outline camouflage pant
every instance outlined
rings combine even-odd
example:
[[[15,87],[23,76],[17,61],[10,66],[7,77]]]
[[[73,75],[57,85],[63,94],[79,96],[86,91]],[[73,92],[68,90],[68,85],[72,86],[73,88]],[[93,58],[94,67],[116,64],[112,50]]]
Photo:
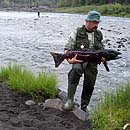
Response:
[[[79,64],[74,64],[72,65],[72,69],[70,71],[68,75],[68,97],[69,99],[73,99],[74,97],[75,91],[76,93],[77,86],[79,83],[80,78],[82,75],[83,73],[84,75],[83,88],[82,92],[81,101],[81,107],[85,105],[87,108],[87,106],[89,103],[92,93],[93,92],[96,79],[97,73],[97,64],[89,63],[77,63]]]

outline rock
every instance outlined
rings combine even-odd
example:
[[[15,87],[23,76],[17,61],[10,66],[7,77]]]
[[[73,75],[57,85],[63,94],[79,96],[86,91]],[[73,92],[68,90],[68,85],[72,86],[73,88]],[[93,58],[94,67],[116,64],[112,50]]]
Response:
[[[124,47],[123,51],[127,51],[126,47],[125,49]]]
[[[123,42],[126,42],[128,40],[125,38],[121,38],[122,43]]]
[[[118,45],[118,48],[121,48],[121,45]]]
[[[109,45],[111,45],[111,43],[106,44]]]
[[[5,122],[9,120],[9,116],[5,113],[1,113],[3,114],[0,114],[0,121]]]
[[[116,43],[120,44],[122,42],[120,41],[116,41]]]
[[[19,130],[17,128],[10,125],[4,124],[2,125],[0,125],[0,130]],[[0,123],[1,123],[1,122],[0,121]]]
[[[66,92],[62,91],[61,90],[58,94],[58,98],[62,100],[65,100],[67,96]]]
[[[76,108],[76,109],[72,111],[76,117],[83,121],[85,121],[89,119],[89,113],[87,112],[85,112],[79,108]]]
[[[29,106],[31,105],[35,105],[36,103],[32,100],[28,100],[24,103]]]
[[[10,121],[13,126],[17,126],[19,123],[19,119],[15,117],[12,117],[10,120]]]
[[[34,127],[22,127],[20,128],[16,129],[18,130],[38,130],[38,128]]]
[[[113,31],[110,29],[106,30],[109,31]]]
[[[117,49],[117,51],[120,51],[120,49]]]
[[[41,107],[44,107],[45,105],[45,103],[41,102],[40,102],[37,104]]]
[[[63,101],[57,98],[58,99],[49,99],[45,100],[44,108],[53,108],[57,109],[61,111],[64,109],[62,109],[63,103]]]

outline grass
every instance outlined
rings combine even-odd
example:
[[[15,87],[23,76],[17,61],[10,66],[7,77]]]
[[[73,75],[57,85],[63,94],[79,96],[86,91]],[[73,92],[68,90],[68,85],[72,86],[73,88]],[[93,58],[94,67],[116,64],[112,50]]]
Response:
[[[10,88],[31,95],[35,100],[39,101],[44,100],[48,98],[54,98],[57,94],[58,90],[56,86],[57,86],[57,79],[55,74],[48,73],[42,72],[40,73],[36,76],[31,72],[17,64],[9,64],[9,65],[5,67],[1,67],[0,72],[0,80],[4,82],[8,83]],[[95,107],[92,111],[92,120],[93,130],[122,130],[123,126],[127,123],[130,123],[130,110],[129,112],[130,106],[130,84],[128,81],[128,84],[120,86],[115,93],[106,93],[104,100]]]
[[[9,64],[9,65],[5,67],[1,67],[0,72],[0,79],[2,82],[6,82],[9,86],[10,88],[21,92],[26,93],[32,96],[33,99],[39,101],[44,100],[48,98],[55,98],[58,92],[57,85],[57,78],[55,74],[53,73],[48,73],[42,72],[40,73],[36,76],[31,72],[26,69],[25,67],[21,67],[20,65],[16,64]]]
[[[109,4],[97,6],[95,5],[84,6],[76,7],[71,7],[71,8],[69,7],[65,8],[67,7],[62,8],[58,8],[54,11],[57,12],[72,13],[83,13],[87,14],[87,12],[91,11],[89,10],[94,10],[99,11],[102,15],[109,16],[115,16],[126,17],[130,17],[130,5],[127,5],[127,6],[116,3],[117,4]]]
[[[123,127],[126,123],[130,123],[130,110],[129,112],[130,106],[130,83],[127,84],[123,86],[120,86],[116,93],[115,94],[111,93],[107,93],[103,102],[99,103],[98,106],[93,109],[92,114],[92,120],[94,129],[92,130],[117,130],[115,129],[122,130],[123,128]]]

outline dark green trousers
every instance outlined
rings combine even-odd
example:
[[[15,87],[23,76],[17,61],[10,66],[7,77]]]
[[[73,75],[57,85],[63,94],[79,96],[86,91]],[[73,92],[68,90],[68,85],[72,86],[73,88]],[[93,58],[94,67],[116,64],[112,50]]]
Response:
[[[81,98],[81,109],[82,107],[82,106],[86,106],[86,108],[88,104],[89,104],[92,93],[93,92],[96,79],[97,73],[97,64],[93,63],[76,63],[78,64],[74,64],[73,63],[72,68],[69,73],[68,76],[68,97],[69,99],[73,99],[77,88],[77,86],[79,83],[80,78],[82,75],[83,73],[84,75],[83,88]]]

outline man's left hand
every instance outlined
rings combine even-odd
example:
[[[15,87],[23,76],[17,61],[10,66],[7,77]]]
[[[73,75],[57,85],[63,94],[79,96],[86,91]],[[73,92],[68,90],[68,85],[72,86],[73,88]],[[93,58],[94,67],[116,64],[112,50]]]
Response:
[[[102,63],[104,64],[106,62],[106,58],[102,57],[101,60]]]

